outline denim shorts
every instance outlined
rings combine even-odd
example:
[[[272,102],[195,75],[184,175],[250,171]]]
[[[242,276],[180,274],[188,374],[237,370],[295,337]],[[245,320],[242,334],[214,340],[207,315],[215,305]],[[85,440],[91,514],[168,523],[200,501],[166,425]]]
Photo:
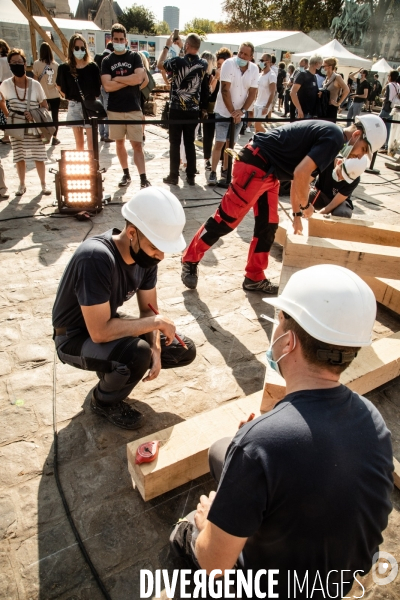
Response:
[[[82,106],[81,102],[77,102],[69,99],[68,104],[67,121],[82,120],[84,119],[83,115]],[[73,125],[70,127],[83,127],[83,125]]]
[[[219,142],[224,142],[229,139],[229,132],[230,120],[225,122],[215,122],[215,140]],[[242,127],[242,122],[235,125],[235,144],[238,139],[239,133]],[[225,118],[218,113],[215,113],[215,119]]]

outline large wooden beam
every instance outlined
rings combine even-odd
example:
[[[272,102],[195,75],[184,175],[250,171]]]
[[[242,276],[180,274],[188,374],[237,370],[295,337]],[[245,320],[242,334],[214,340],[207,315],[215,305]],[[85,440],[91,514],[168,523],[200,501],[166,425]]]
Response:
[[[388,382],[400,375],[400,331],[387,337],[375,341],[371,346],[362,348],[357,357],[341,375],[340,382],[359,394],[364,394]],[[271,369],[267,368],[261,407],[261,412],[268,412],[284,397],[286,392],[284,379]]]
[[[396,487],[400,489],[400,465],[399,460],[398,462],[396,458],[393,458],[394,464],[394,471],[393,475],[394,483],[396,486]]]
[[[396,278],[400,272],[400,248],[346,241],[311,237],[306,238],[298,235],[288,235],[284,251],[283,263],[288,266],[303,268],[318,264],[334,264],[343,266],[362,276],[379,276],[385,278]]]
[[[261,394],[258,392],[245,398],[225,404],[213,410],[196,416],[166,429],[127,444],[128,467],[134,484],[145,501],[149,500],[205,474],[209,471],[208,458],[208,451],[211,445],[220,438],[228,436],[233,437],[237,431],[240,420],[247,419],[252,412],[259,417]],[[135,464],[136,451],[139,445],[150,440],[161,440],[158,458],[153,462],[140,465]]]
[[[63,52],[66,56],[68,52],[68,46],[69,42],[63,33],[54,20],[52,16],[40,0],[35,0],[35,2],[42,13],[48,20],[55,31],[59,37],[63,48]]]
[[[46,33],[40,26],[22,3],[20,0],[12,0],[16,7],[19,9],[29,22],[30,25],[38,32],[42,39],[47,41],[50,46],[55,54],[64,62],[67,60],[65,55],[63,53],[52,40],[48,37]]]
[[[37,50],[36,38],[35,29],[31,21],[29,21],[29,26],[30,36],[31,46],[33,61],[36,61],[38,57]],[[27,9],[30,14],[32,14],[32,0],[27,0]]]
[[[400,247],[400,226],[377,223],[371,221],[333,217],[327,218],[321,215],[314,215],[308,222],[308,236],[317,237],[358,242],[388,246]]]
[[[400,280],[387,279],[372,277],[368,277],[362,276],[362,278],[371,288],[378,302],[397,313],[400,314]]]

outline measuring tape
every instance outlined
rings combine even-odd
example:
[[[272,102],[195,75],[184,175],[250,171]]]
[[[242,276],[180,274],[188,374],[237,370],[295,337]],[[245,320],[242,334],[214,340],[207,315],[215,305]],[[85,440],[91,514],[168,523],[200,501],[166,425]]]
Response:
[[[159,448],[159,441],[150,441],[142,444],[138,447],[136,453],[135,464],[148,463],[154,461],[158,454]]]

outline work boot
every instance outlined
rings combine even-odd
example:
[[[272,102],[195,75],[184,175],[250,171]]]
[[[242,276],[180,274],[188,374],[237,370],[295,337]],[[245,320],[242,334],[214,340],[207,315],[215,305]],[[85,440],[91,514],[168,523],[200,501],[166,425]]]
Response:
[[[179,181],[179,178],[175,177],[170,174],[166,177],[163,178],[163,182],[170,185],[178,185]]]
[[[244,281],[242,285],[243,289],[248,291],[259,292],[274,295],[278,295],[278,285],[272,283],[270,280],[266,279],[259,281],[254,281],[246,277],[245,277]]]
[[[138,411],[134,409],[126,402],[122,400],[116,403],[110,404],[100,403],[97,399],[93,390],[90,404],[92,411],[96,414],[105,418],[113,424],[121,428],[132,430],[140,428],[143,424],[143,415]]]
[[[182,281],[187,288],[192,289],[196,289],[198,281],[198,262],[182,262],[182,268],[181,277]]]
[[[196,178],[187,176],[186,178],[186,182],[191,186],[195,186],[195,179]]]

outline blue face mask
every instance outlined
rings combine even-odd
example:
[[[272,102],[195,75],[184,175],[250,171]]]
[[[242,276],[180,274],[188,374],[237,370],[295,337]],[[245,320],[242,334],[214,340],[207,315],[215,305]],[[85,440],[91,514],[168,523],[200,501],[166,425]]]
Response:
[[[265,63],[263,61],[259,61],[258,66],[261,67],[259,68],[263,70],[265,67]]]
[[[113,43],[114,50],[118,52],[124,52],[126,49],[126,45],[123,43]]]
[[[283,337],[289,333],[288,331],[277,338],[266,352],[266,358],[268,365],[280,375],[282,376],[282,374],[280,370],[279,364],[278,364],[282,358],[288,355],[290,353],[286,353],[282,355],[279,359],[275,360],[273,358],[272,349],[276,342]],[[295,338],[293,350],[296,346],[296,336]]]
[[[85,50],[81,50],[77,51],[75,49],[73,52],[75,58],[79,60],[83,59],[85,57],[86,53],[86,51]]]
[[[305,67],[299,67],[299,71],[301,72],[305,72]]]
[[[237,56],[236,57],[236,61],[239,67],[243,67],[247,66],[247,65],[249,61],[242,59]]]

